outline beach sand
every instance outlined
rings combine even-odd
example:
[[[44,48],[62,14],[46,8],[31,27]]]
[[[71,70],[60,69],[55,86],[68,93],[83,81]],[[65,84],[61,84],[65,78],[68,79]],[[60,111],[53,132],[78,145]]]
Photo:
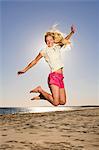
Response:
[[[83,110],[68,111],[60,112],[54,112],[44,113],[34,114],[30,113],[26,114],[0,115],[0,149],[3,150],[99,150],[99,108],[89,109],[87,108]]]

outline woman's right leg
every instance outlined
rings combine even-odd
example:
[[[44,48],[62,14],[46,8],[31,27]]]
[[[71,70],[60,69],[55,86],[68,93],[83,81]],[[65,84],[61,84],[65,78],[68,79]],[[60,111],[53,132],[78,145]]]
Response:
[[[50,90],[52,94],[53,100],[53,104],[54,106],[58,106],[59,104],[60,91],[59,87],[53,84],[51,85],[49,85]]]
[[[50,85],[50,89],[52,94],[50,94],[45,91],[39,86],[31,91],[30,92],[30,93],[34,92],[42,94],[46,99],[47,100],[52,104],[55,106],[59,105],[59,87],[55,85]]]

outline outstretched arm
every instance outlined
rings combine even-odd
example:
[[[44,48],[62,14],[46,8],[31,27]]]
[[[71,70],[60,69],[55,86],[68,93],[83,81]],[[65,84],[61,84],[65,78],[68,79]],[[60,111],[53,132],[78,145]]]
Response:
[[[69,35],[66,36],[65,39],[68,40],[70,39],[72,35],[76,32],[76,29],[74,25],[72,25],[71,28],[71,33],[70,31]]]
[[[40,52],[35,59],[30,63],[22,70],[18,72],[18,75],[25,73],[27,71],[32,67],[37,64],[37,62],[43,57]]]

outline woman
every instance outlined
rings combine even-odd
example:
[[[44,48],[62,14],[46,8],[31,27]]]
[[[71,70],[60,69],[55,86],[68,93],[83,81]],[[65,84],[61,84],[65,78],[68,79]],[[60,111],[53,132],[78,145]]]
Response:
[[[18,75],[25,73],[27,71],[32,67],[37,64],[38,61],[43,57],[44,57],[49,66],[51,70],[51,72],[48,77],[48,83],[51,93],[51,94],[43,90],[41,86],[36,87],[36,88],[31,91],[30,92],[30,93],[34,92],[35,93],[40,93],[40,95],[36,97],[32,98],[34,99],[38,99],[42,98],[47,100],[52,104],[55,106],[62,105],[64,105],[66,102],[66,93],[64,85],[64,83],[63,78],[64,80],[63,71],[64,65],[63,65],[61,57],[61,48],[65,45],[71,44],[69,40],[72,35],[73,33],[74,35],[75,29],[72,25],[70,34],[65,38],[60,34],[62,33],[54,32],[47,32],[45,36],[45,40],[47,47],[39,52],[39,53],[35,59],[26,67],[21,71],[18,72]]]

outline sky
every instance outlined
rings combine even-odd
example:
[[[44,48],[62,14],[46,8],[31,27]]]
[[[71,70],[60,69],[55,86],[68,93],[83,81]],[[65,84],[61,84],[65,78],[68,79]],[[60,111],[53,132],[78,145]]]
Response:
[[[0,18],[0,46],[0,92],[0,106],[14,106],[12,107],[18,106],[22,107],[24,106],[28,107],[36,106],[37,103],[29,100],[34,96],[39,94],[30,94],[29,91],[39,85],[48,92],[50,92],[47,83],[47,78],[50,70],[48,65],[43,58],[38,62],[38,64],[29,70],[23,75],[18,76],[17,72],[27,66],[38,54],[41,49],[45,46],[44,37],[45,32],[54,24],[59,24],[59,29],[67,35],[70,31],[70,28],[73,23],[76,26],[77,30],[75,34],[73,35],[71,40],[73,44],[73,48],[68,52],[64,52],[64,79],[65,87],[67,95],[67,101],[66,106],[92,105],[99,105],[99,8],[99,2],[95,0],[82,0],[84,1],[77,0],[73,1],[63,0],[50,0],[46,1],[42,0],[20,0],[22,1],[15,0],[13,1],[9,0],[0,1],[0,9],[1,13]],[[50,106],[49,102],[43,100],[38,102],[38,105]]]

